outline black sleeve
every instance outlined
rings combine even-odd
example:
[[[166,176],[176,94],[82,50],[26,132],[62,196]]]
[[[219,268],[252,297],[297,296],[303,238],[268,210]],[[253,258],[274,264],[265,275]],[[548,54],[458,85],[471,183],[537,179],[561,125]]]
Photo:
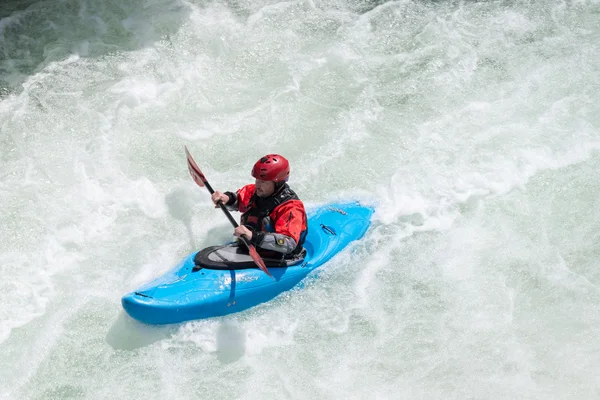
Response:
[[[260,231],[253,231],[252,236],[252,238],[250,242],[252,244],[255,246],[259,246],[262,242],[265,236],[266,232]]]
[[[223,193],[229,197],[229,199],[225,205],[227,206],[231,206],[235,204],[237,200],[237,196],[235,193],[227,191]]]

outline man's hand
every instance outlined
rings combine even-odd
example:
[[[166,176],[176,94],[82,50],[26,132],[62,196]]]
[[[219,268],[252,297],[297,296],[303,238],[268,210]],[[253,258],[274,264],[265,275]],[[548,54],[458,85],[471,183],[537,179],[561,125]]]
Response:
[[[216,209],[220,206],[218,204],[220,200],[223,204],[226,204],[229,200],[229,196],[221,192],[217,191],[215,191],[211,196],[211,198],[215,206]]]
[[[243,236],[244,236],[249,240],[251,240],[253,236],[253,232],[245,226],[241,225],[241,226],[236,227],[234,231],[234,236],[238,237]]]

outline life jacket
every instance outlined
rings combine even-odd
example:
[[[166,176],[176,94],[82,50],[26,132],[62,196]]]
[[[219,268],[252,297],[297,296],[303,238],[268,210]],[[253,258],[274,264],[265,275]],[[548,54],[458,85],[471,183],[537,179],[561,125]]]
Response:
[[[246,210],[241,217],[241,224],[253,230],[258,231],[274,232],[274,221],[271,221],[270,215],[274,212],[276,208],[282,204],[292,200],[300,200],[296,193],[285,183],[272,195],[265,198],[258,197],[255,191],[246,206]],[[286,257],[292,256],[296,256],[303,251],[303,244],[305,240],[307,232],[307,227],[301,234],[296,248],[293,252],[286,255]]]

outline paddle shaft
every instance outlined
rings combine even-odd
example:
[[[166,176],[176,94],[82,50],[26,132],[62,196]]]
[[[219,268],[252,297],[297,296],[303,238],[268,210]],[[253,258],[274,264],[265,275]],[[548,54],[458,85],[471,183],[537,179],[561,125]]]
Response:
[[[238,227],[239,225],[235,220],[227,208],[225,204],[221,201],[220,201],[216,204],[218,204],[223,212],[224,212],[228,219],[234,227]],[[211,195],[214,194],[214,191],[210,184],[206,181],[204,181],[204,184]]]
[[[221,201],[219,201],[218,204],[228,219],[236,229],[239,225],[235,220],[227,208],[225,204]],[[204,181],[204,184],[211,195],[215,192],[207,181]],[[240,236],[240,238],[248,248],[250,244],[246,236]]]

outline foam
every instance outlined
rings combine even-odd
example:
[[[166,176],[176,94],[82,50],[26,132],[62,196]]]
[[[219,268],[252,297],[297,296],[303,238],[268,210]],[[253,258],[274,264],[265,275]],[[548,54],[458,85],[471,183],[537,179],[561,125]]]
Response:
[[[595,161],[599,150],[597,84],[596,2],[580,2],[570,7],[544,2],[501,7],[496,3],[385,2],[374,7],[337,1],[201,3],[150,1],[139,7],[129,2],[85,3],[71,14],[47,13],[48,25],[35,24],[41,14],[19,16],[18,24],[26,23],[48,52],[30,60],[36,71],[12,77],[15,89],[0,101],[2,152],[0,269],[9,278],[0,284],[0,346],[5,357],[0,379],[9,383],[0,396],[23,398],[67,396],[135,398],[152,393],[159,397],[218,396],[220,392],[235,398],[384,398],[512,398],[516,392],[531,398],[593,396],[597,360],[590,350],[598,322],[593,316],[598,293],[593,246],[586,243],[594,231]],[[188,145],[216,190],[230,190],[250,181],[251,163],[268,151],[278,151],[293,161],[291,185],[310,206],[355,198],[376,208],[371,228],[364,237],[310,276],[302,287],[240,314],[158,328],[141,326],[122,314],[119,296],[169,269],[195,248],[231,237],[231,228],[203,189],[194,185],[186,172],[183,144]],[[0,23],[5,43],[9,26],[15,26],[16,14]],[[95,378],[66,373],[62,365]],[[48,43],[37,29],[47,29]]]

